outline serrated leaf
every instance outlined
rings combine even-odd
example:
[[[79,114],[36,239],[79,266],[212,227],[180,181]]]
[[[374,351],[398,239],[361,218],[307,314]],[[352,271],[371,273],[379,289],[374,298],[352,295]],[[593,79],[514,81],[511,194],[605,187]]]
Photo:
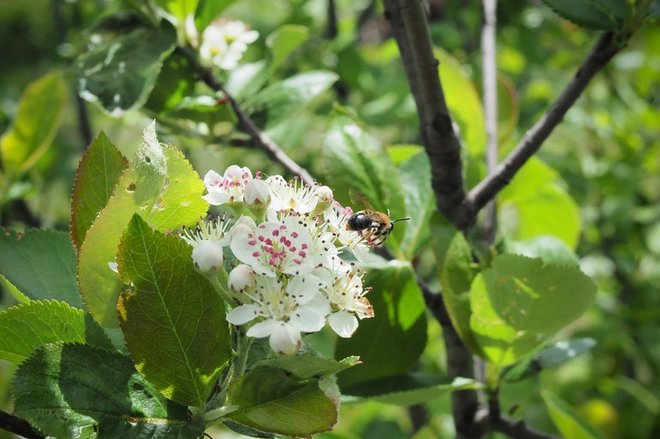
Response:
[[[79,254],[78,279],[81,291],[88,309],[92,315],[102,326],[117,327],[116,303],[121,287],[117,274],[109,268],[108,263],[114,262],[121,234],[129,222],[134,213],[139,212],[150,225],[160,230],[168,230],[193,224],[207,212],[208,205],[201,197],[204,190],[203,182],[182,154],[172,146],[163,148],[166,165],[166,177],[155,171],[132,163],[122,174],[112,196],[87,233]]]
[[[230,391],[229,403],[238,406],[240,410],[230,413],[227,417],[239,423],[258,430],[291,436],[306,436],[330,430],[337,421],[338,399],[339,395],[335,385],[329,378],[313,379],[301,381],[296,379],[284,370],[270,367],[258,367],[245,374]]]
[[[82,302],[76,281],[76,257],[67,233],[59,231],[42,229],[30,229],[25,232],[16,232],[1,228],[0,241],[0,273],[24,295],[31,299],[51,299],[62,300],[73,306],[81,308]]]
[[[103,331],[90,316],[80,309],[72,307],[64,302],[50,300],[46,301],[34,301],[9,308],[0,313],[0,358],[16,363],[21,362],[31,354],[33,350],[48,343],[67,342],[73,342],[84,343],[110,349],[112,345]]]
[[[59,128],[66,99],[66,87],[60,74],[56,72],[51,72],[32,82],[28,85],[21,96],[16,116],[11,126],[0,139],[0,155],[3,171],[10,176],[16,176],[31,168],[45,152],[51,144]]]
[[[623,25],[627,17],[628,9],[628,2],[625,0],[584,0],[577,2],[570,0],[543,0],[545,4],[564,18],[586,28],[601,30],[615,30]]]
[[[193,264],[191,246],[176,235],[165,235],[152,229],[136,213],[122,238],[118,253],[118,262],[121,278],[131,285],[129,290],[121,294],[117,307],[122,331],[131,356],[140,372],[165,395],[175,401],[183,404],[202,407],[210,393],[218,375],[231,354],[231,344],[223,301],[204,276],[196,272]]]
[[[506,381],[513,382],[522,380],[535,375],[545,369],[555,367],[578,356],[591,350],[596,344],[595,340],[588,338],[583,338],[566,341],[557,342],[543,349],[529,358],[524,359],[519,363],[513,366],[504,373],[503,377]]]
[[[281,356],[274,358],[264,360],[257,363],[254,367],[272,367],[284,370],[290,373],[297,378],[303,380],[311,378],[334,374],[354,366],[360,364],[359,358],[355,356],[345,358],[339,361],[320,357],[316,355],[305,353],[293,356]]]
[[[71,204],[71,216],[70,231],[71,239],[78,250],[81,246],[87,231],[101,210],[107,203],[122,172],[127,167],[128,163],[103,132],[101,132],[86,151],[79,163],[74,183]]]
[[[384,149],[377,143],[376,139],[367,133],[352,119],[344,115],[337,113],[332,117],[329,129],[324,140],[323,157],[327,173],[336,198],[346,205],[352,204],[348,198],[349,188],[356,188],[363,193],[376,210],[383,212],[390,211],[392,218],[401,218],[406,216],[405,199],[397,171],[390,161]],[[387,241],[388,247],[397,252],[408,227],[405,221],[397,224]],[[352,206],[355,211],[365,208],[364,206]]]
[[[478,343],[486,357],[498,367],[512,364],[538,347],[554,333],[579,317],[589,306],[595,297],[596,289],[592,281],[575,266],[544,264],[540,258],[529,258],[517,255],[503,254],[493,260],[492,267],[477,275],[472,284],[470,292],[470,299],[472,310],[470,325]]]
[[[431,224],[433,245],[439,272],[439,276],[442,287],[443,300],[453,325],[459,335],[471,351],[476,354],[480,353],[480,348],[470,327],[470,319],[472,314],[470,302],[470,286],[478,271],[473,265],[472,249],[462,234],[452,227],[441,225],[437,217]]]
[[[555,425],[563,437],[574,439],[597,439],[600,437],[583,421],[575,415],[576,410],[570,407],[563,401],[548,391],[542,391],[541,395],[546,406]]]
[[[287,59],[295,49],[308,40],[309,31],[305,26],[297,25],[285,24],[269,35],[265,42],[270,49],[271,55],[269,66],[270,72],[277,70]]]
[[[166,399],[142,376],[136,372],[130,359],[126,356],[87,345],[69,344],[44,346],[35,351],[18,369],[14,378],[15,412],[43,432],[58,438],[102,437],[109,438],[133,438],[186,439],[199,437],[203,431],[203,425],[190,421],[186,407],[180,406]]]
[[[580,235],[581,227],[579,208],[576,203],[563,187],[563,182],[556,172],[537,158],[532,157],[518,173],[512,183],[503,189],[497,197],[498,213],[498,221],[504,234],[512,239],[523,241],[545,235],[550,235],[560,239],[571,249],[575,249]]]
[[[168,25],[163,25],[162,29],[148,28],[138,28],[126,33],[120,34],[115,38],[95,46],[76,60],[75,65],[79,95],[88,101],[97,103],[112,116],[119,117],[132,108],[139,107],[146,101],[154,86],[164,61],[176,46],[176,32]]]
[[[339,380],[341,388],[359,383],[401,374],[406,372],[417,360],[426,346],[427,326],[424,302],[410,264],[394,263],[387,268],[380,270],[372,270],[365,279],[365,285],[374,288],[367,297],[373,305],[375,317],[361,321],[358,330],[350,339],[338,339],[335,351],[335,358],[344,358],[350,355],[359,355],[363,364],[340,373]]]
[[[463,378],[451,378],[425,373],[415,372],[358,384],[347,388],[342,388],[343,395],[350,395],[347,401],[355,401],[354,396],[360,398],[356,400],[375,401],[394,405],[407,406],[425,403],[443,395],[448,392],[459,390],[483,388],[482,384],[474,380]]]
[[[431,170],[427,155],[422,151],[401,164],[398,169],[403,191],[405,198],[406,214],[410,219],[406,224],[405,232],[401,242],[401,250],[405,259],[411,260],[420,248],[430,239],[429,224],[431,216],[435,209],[435,199],[431,184]]]

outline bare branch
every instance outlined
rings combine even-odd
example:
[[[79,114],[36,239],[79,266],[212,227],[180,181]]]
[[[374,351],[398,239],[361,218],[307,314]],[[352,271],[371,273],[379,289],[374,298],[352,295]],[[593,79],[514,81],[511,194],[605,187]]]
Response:
[[[302,181],[311,186],[316,184],[314,179],[308,171],[298,164],[281,149],[274,141],[258,128],[254,122],[233,97],[227,91],[214,75],[212,71],[202,66],[195,55],[191,51],[178,46],[177,50],[187,57],[192,64],[200,78],[204,83],[212,89],[223,93],[237,116],[240,128],[249,135],[255,145],[266,152],[270,158],[280,164],[289,172],[300,177]]]
[[[438,62],[434,55],[423,3],[419,0],[385,0],[386,17],[391,25],[393,35],[396,39],[419,115],[421,137],[431,164],[432,174],[432,184],[438,208],[454,225],[463,230],[468,229],[472,220],[464,206],[466,197],[462,172],[462,165],[460,153],[460,143],[453,129],[452,120],[446,104],[438,73]]]
[[[497,0],[483,0],[484,22],[482,33],[482,68],[483,94],[485,118],[485,125],[487,137],[486,162],[488,175],[493,175],[498,159],[498,147],[497,80],[496,53],[496,20]],[[494,240],[497,227],[496,210],[495,202],[491,200],[487,207],[487,212],[484,227],[485,240],[491,244]]]
[[[2,429],[28,439],[43,439],[45,436],[38,432],[26,421],[20,418],[0,410],[0,429]]]
[[[582,93],[590,81],[613,57],[622,47],[615,42],[613,32],[606,32],[598,41],[585,61],[581,66],[574,77],[548,111],[525,135],[516,147],[503,162],[498,165],[494,173],[490,175],[472,189],[468,195],[468,208],[475,214],[489,202],[502,189],[508,184],[518,171],[538,150],[557,125],[562,121],[564,116]]]

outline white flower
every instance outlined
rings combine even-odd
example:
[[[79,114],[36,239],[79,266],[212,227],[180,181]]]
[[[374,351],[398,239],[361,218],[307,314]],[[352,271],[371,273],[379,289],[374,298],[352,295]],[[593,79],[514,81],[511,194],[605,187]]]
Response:
[[[225,171],[223,176],[212,170],[208,171],[204,178],[204,184],[209,194],[201,197],[212,205],[220,205],[226,203],[243,202],[245,188],[248,182],[253,179],[252,173],[248,168],[235,165],[231,165]]]
[[[239,264],[229,273],[228,280],[229,288],[236,292],[240,292],[246,290],[250,290],[254,288],[256,284],[256,279],[257,275],[249,265],[243,264]]]
[[[328,318],[328,322],[333,330],[340,336],[345,338],[349,337],[354,333],[358,326],[358,319],[374,317],[373,308],[366,297],[364,297],[368,290],[363,288],[361,273],[353,270],[352,266],[337,259],[333,259],[336,263],[330,282],[322,283],[321,288],[322,292],[326,295],[330,302],[334,311]]]
[[[246,226],[242,227],[239,231],[233,234],[231,249],[235,256],[242,262],[251,266],[257,273],[267,276],[276,276],[282,273],[296,275],[308,273],[314,268],[314,259],[311,255],[312,237],[301,221],[294,217],[286,217],[281,222],[265,222],[259,225],[255,230],[251,230]]]
[[[365,255],[369,253],[369,247],[366,241],[358,232],[347,229],[347,221],[353,213],[351,207],[344,207],[335,201],[332,206],[324,212],[324,217],[330,231],[334,233],[337,239],[343,247],[351,251],[358,260],[362,260]]]
[[[200,58],[203,64],[207,66],[214,65],[222,69],[229,70],[234,69],[246,51],[249,44],[257,40],[258,36],[258,32],[249,29],[245,23],[239,21],[217,20],[209,25],[204,31],[202,35],[202,41],[200,49]]]
[[[276,352],[286,354],[294,354],[299,346],[301,338],[301,332],[317,332],[324,326],[329,307],[327,300],[318,291],[320,280],[311,274],[304,276],[296,276],[288,280],[285,288],[281,280],[271,277],[258,277],[256,290],[245,294],[254,301],[232,309],[227,315],[227,320],[234,325],[242,325],[258,318],[262,319],[247,330],[247,336],[259,338],[268,337],[271,348]]]
[[[213,272],[223,267],[224,257],[223,248],[229,244],[231,237],[226,231],[228,224],[222,218],[218,220],[206,222],[201,222],[196,230],[182,232],[181,237],[193,247],[192,254],[192,258],[195,265],[202,273],[208,273]]]
[[[264,205],[270,203],[270,192],[269,185],[265,181],[257,179],[253,179],[248,181],[245,187],[244,199],[245,203],[251,206],[258,204]]]
[[[312,212],[319,201],[319,197],[315,195],[315,189],[301,182],[297,178],[292,184],[286,182],[281,176],[278,175],[269,177],[266,181],[270,185],[271,200],[271,204],[268,210],[272,213],[291,210],[299,214],[306,214]],[[269,220],[274,217],[271,213]]]

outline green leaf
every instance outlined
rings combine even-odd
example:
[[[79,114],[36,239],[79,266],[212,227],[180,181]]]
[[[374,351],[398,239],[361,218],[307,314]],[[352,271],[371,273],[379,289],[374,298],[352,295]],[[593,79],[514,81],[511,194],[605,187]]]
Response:
[[[551,235],[561,239],[570,249],[575,249],[577,245],[581,228],[579,207],[563,187],[564,183],[555,171],[538,159],[533,157],[520,170],[512,182],[500,192],[497,199],[498,207],[498,220],[504,235],[516,240],[526,240],[544,235]]]
[[[244,106],[248,112],[252,113],[264,109],[268,110],[268,117],[269,125],[274,125],[291,117],[306,106],[314,99],[329,89],[338,78],[335,73],[323,70],[305,72],[291,76],[284,80],[270,85],[245,101]]]
[[[194,224],[207,213],[208,205],[201,197],[204,190],[203,182],[182,154],[172,146],[167,146],[161,152],[151,151],[155,155],[163,154],[164,158],[141,162],[136,158],[123,173],[110,199],[88,231],[79,254],[78,279],[81,291],[87,307],[92,315],[102,326],[117,327],[116,304],[121,288],[117,274],[109,268],[108,263],[115,261],[116,251],[121,235],[134,213],[139,212],[151,226],[161,230],[169,230]],[[166,162],[166,170],[159,169],[155,162]],[[146,154],[144,144],[136,157]]]
[[[470,389],[477,389],[483,387],[479,382],[464,378],[451,378],[415,372],[358,384],[347,388],[342,388],[343,395],[350,395],[351,397],[342,399],[348,401],[354,401],[353,395],[359,397],[356,401],[364,400],[375,401],[394,405],[407,406],[425,403],[452,391]]]
[[[72,307],[64,302],[49,300],[47,301],[35,301],[11,307],[0,313],[0,358],[7,360],[14,363],[19,363],[29,356],[33,350],[48,343],[65,342],[72,342],[85,343],[111,349],[112,345],[103,331],[90,316],[80,309]]]
[[[194,16],[198,5],[198,0],[156,0],[155,3],[165,9],[169,13],[173,15],[179,22],[184,22],[187,16]]]
[[[541,394],[544,402],[555,425],[563,437],[574,439],[597,439],[600,437],[587,424],[575,415],[576,410],[572,408],[553,394],[548,391],[542,391]]]
[[[220,18],[220,14],[229,6],[237,0],[199,0],[199,4],[196,11],[195,18],[195,22],[197,29],[201,32],[214,20]]]
[[[348,194],[350,188],[355,188],[363,193],[376,210],[384,212],[390,211],[392,218],[400,218],[406,215],[405,199],[397,171],[390,161],[387,154],[372,136],[362,130],[355,121],[344,115],[338,113],[332,117],[329,129],[324,140],[323,156],[325,167],[336,197],[346,205],[350,205]],[[387,241],[389,247],[397,251],[408,226],[405,221],[397,225]],[[365,206],[353,206],[353,210],[361,210]]]
[[[0,241],[0,271],[18,290],[31,299],[51,299],[62,300],[75,307],[83,307],[76,280],[76,261],[75,254],[67,233],[59,231],[42,229],[30,229],[25,232],[16,232],[1,228]]]
[[[226,416],[239,423],[258,430],[291,436],[306,436],[330,430],[337,422],[339,394],[335,384],[329,378],[298,380],[282,369],[267,367],[259,367],[249,371],[230,389],[229,403],[240,408]]]
[[[270,48],[271,56],[269,67],[271,72],[277,70],[280,66],[284,64],[287,59],[295,49],[308,40],[309,31],[305,26],[285,24],[269,35],[266,41],[266,45]]]
[[[71,206],[71,216],[70,231],[71,239],[77,249],[80,249],[86,233],[101,210],[106,205],[121,174],[129,163],[114,146],[105,134],[101,132],[92,143],[83,156],[78,166],[73,187]]]
[[[434,53],[439,61],[439,73],[445,95],[445,99],[453,119],[460,127],[460,135],[467,149],[468,161],[466,167],[466,178],[470,187],[480,181],[482,170],[480,164],[484,162],[486,141],[485,122],[483,109],[479,93],[469,77],[464,71],[461,63],[448,53],[440,49],[435,49]]]
[[[354,366],[360,364],[359,358],[355,356],[345,358],[340,361],[324,358],[312,354],[305,353],[293,356],[281,356],[261,361],[256,364],[255,367],[272,367],[284,370],[290,373],[297,378],[303,380],[311,378],[334,374]]]
[[[198,438],[204,429],[199,423],[190,423],[187,408],[168,401],[143,377],[136,372],[130,359],[126,356],[87,345],[66,344],[62,345],[47,345],[36,350],[18,369],[14,378],[15,413],[48,435],[60,438],[146,438],[177,439]]]
[[[119,117],[129,110],[140,106],[145,103],[155,84],[164,61],[176,46],[176,34],[170,26],[164,24],[162,29],[140,28],[119,35],[114,39],[99,44],[78,58],[75,64],[79,94],[86,100],[99,103],[102,108],[114,117]]]
[[[567,247],[564,242],[552,236],[541,236],[527,241],[514,241],[506,243],[506,252],[509,253],[519,254],[524,256],[541,258],[546,263],[561,264],[578,266],[578,259],[571,249]]]
[[[583,338],[566,341],[561,341],[553,344],[547,347],[530,357],[523,360],[509,369],[503,374],[503,378],[507,381],[512,382],[519,381],[535,375],[545,369],[555,367],[578,356],[591,350],[596,344],[595,340],[588,338]]]
[[[470,325],[485,356],[497,366],[501,367],[515,362],[538,347],[549,337],[576,319],[589,307],[595,296],[596,288],[592,281],[575,266],[544,264],[540,258],[529,258],[517,255],[503,254],[493,260],[492,267],[477,275],[472,284],[470,295],[472,310]]]
[[[473,353],[480,354],[480,348],[470,327],[470,319],[472,314],[470,302],[470,287],[474,278],[478,272],[473,263],[472,251],[468,243],[462,234],[452,227],[440,225],[437,217],[432,223],[432,232],[433,246],[439,271],[439,276],[442,287],[443,300],[454,327],[461,338]]]
[[[136,213],[122,238],[118,253],[118,263],[121,277],[131,286],[119,298],[118,308],[120,324],[130,354],[140,372],[166,396],[182,404],[203,407],[223,366],[231,355],[231,344],[223,301],[204,276],[196,272],[192,262],[192,247],[176,235],[166,235],[153,230]]]
[[[145,104],[145,108],[156,113],[161,113],[173,109],[180,104],[183,99],[193,93],[195,88],[195,71],[187,58],[177,52],[173,52],[165,60],[157,81]]]
[[[399,176],[405,198],[406,214],[410,219],[406,224],[405,232],[401,242],[401,250],[406,259],[411,260],[421,247],[430,239],[429,222],[432,214],[435,210],[435,199],[431,184],[431,169],[426,152],[421,152],[399,165]]]
[[[603,30],[616,30],[624,24],[628,14],[628,2],[625,0],[585,0],[577,2],[570,0],[543,0],[544,3],[564,18],[575,23],[580,26],[592,29]]]
[[[397,144],[395,145],[391,145],[387,147],[387,152],[391,162],[395,165],[398,166],[412,158],[420,153],[424,152],[424,148],[420,145],[406,144]]]
[[[32,82],[25,89],[19,102],[16,116],[11,126],[0,139],[0,158],[2,162],[3,171],[9,176],[17,176],[32,167],[51,145],[60,125],[66,100],[66,87],[60,74],[56,72],[51,72]]]
[[[339,381],[342,388],[364,382],[405,373],[417,360],[426,346],[427,326],[425,305],[410,264],[393,261],[388,268],[380,270],[372,270],[365,279],[365,284],[373,288],[372,292],[367,296],[374,308],[375,318],[362,320],[355,334],[350,339],[339,339],[336,346],[335,357],[342,358],[352,355],[359,355],[363,364],[340,373]]]

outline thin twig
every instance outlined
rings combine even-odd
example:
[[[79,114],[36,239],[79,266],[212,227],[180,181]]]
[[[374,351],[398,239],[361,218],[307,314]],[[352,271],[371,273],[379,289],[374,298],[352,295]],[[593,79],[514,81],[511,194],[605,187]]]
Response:
[[[485,119],[485,125],[487,137],[486,155],[487,175],[493,175],[498,159],[498,140],[497,85],[496,50],[496,20],[497,0],[483,0],[484,20],[482,31],[482,67],[483,95]],[[494,240],[497,227],[496,208],[495,203],[492,199],[488,205],[483,228],[485,241],[491,244]]]
[[[245,111],[241,108],[240,104],[228,93],[224,86],[215,76],[212,71],[202,66],[199,62],[195,54],[186,48],[178,47],[177,50],[185,56],[191,63],[202,81],[213,90],[217,92],[222,92],[238,118],[239,127],[251,138],[255,145],[266,152],[270,158],[280,164],[289,172],[300,177],[302,181],[311,186],[317,185],[310,173],[298,164],[283,151],[279,145],[263,132],[258,127]]]
[[[503,162],[498,165],[494,173],[490,175],[472,189],[468,195],[468,208],[475,214],[489,202],[502,189],[508,184],[518,171],[538,150],[557,125],[562,121],[564,116],[582,93],[590,81],[613,57],[622,47],[616,43],[613,32],[607,32],[601,36],[597,43],[574,77],[548,111],[526,134],[516,147]]]
[[[432,176],[432,185],[439,211],[460,229],[465,230],[469,228],[473,219],[465,215],[466,211],[464,204],[466,197],[464,186],[462,163],[460,153],[460,142],[454,131],[452,121],[440,82],[438,70],[438,62],[434,54],[424,7],[420,0],[385,0],[386,17],[390,23],[393,35],[397,43],[419,115],[421,138],[431,164]]]
[[[2,429],[28,439],[43,439],[46,437],[38,432],[26,421],[20,418],[0,410],[0,429]]]

